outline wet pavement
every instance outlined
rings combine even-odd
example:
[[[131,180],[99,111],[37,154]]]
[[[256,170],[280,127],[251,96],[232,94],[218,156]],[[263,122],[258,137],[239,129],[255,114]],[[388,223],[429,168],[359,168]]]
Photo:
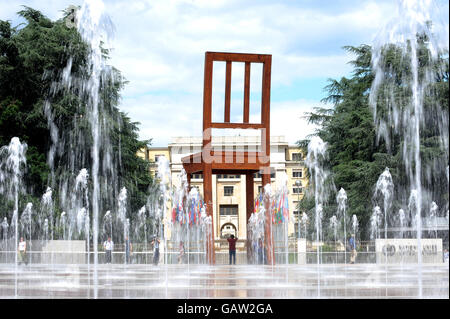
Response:
[[[258,265],[211,266],[205,265],[145,265],[99,264],[95,269],[94,265],[47,265],[39,264],[18,266],[16,273],[14,264],[0,264],[0,298],[118,298],[161,298],[180,299],[211,298],[248,298],[269,299],[338,298],[449,298],[449,271],[448,264],[425,264],[420,268],[415,264],[399,265],[356,264],[352,265],[278,265],[274,266]]]

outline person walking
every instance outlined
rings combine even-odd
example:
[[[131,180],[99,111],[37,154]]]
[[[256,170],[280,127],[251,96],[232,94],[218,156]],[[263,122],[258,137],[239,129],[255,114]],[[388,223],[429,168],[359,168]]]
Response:
[[[158,265],[159,259],[159,247],[160,241],[158,237],[155,237],[152,242],[153,248],[154,248],[153,263],[155,266]]]
[[[357,254],[356,247],[355,234],[351,234],[351,236],[349,240],[349,244],[351,252],[350,263],[353,264],[355,263],[356,258]]]
[[[103,245],[106,253],[106,263],[109,264],[111,263],[112,259],[112,252],[114,244],[110,237],[108,237],[107,241],[105,241]]]
[[[232,234],[227,240],[229,244],[229,264],[231,265],[233,260],[233,264],[236,264],[236,243],[238,239]]]
[[[128,235],[125,239],[125,260],[126,264],[130,264],[131,262],[132,249],[132,245],[128,237]]]
[[[26,246],[26,240],[25,242],[22,236],[20,239],[20,240],[18,248],[19,252],[18,257],[18,263],[19,265],[23,263],[28,264],[26,252],[27,247]]]

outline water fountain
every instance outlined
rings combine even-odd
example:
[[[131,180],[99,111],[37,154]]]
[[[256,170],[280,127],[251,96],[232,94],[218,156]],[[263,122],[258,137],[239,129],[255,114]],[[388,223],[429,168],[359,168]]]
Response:
[[[124,244],[127,237],[128,237],[127,226],[127,208],[128,204],[127,193],[127,188],[123,187],[120,192],[118,197],[117,204],[117,212],[116,219],[118,224],[122,226],[122,236],[123,242]]]
[[[387,232],[388,226],[388,215],[392,206],[394,186],[393,182],[392,177],[388,168],[385,169],[377,181],[373,198],[375,204],[380,196],[383,200],[384,228],[384,236],[386,240],[388,236]]]
[[[356,235],[357,237],[359,223],[356,215],[353,214],[352,217],[352,231],[355,236],[355,241],[356,239]]]
[[[98,225],[102,221],[103,235],[113,235],[113,215],[108,209],[102,218],[99,213],[108,208],[117,213],[117,229],[122,229],[124,238],[131,235],[130,228],[134,230],[135,239],[143,239],[147,250],[147,232],[163,239],[166,292],[169,282],[167,265],[174,262],[169,258],[169,242],[187,242],[188,266],[193,261],[199,264],[207,260],[201,254],[206,251],[207,238],[211,236],[212,222],[211,217],[206,215],[204,205],[196,188],[187,189],[187,176],[182,170],[179,188],[173,191],[169,162],[162,156],[158,158],[158,190],[153,190],[146,205],[135,214],[128,209],[128,195],[125,187],[118,188],[117,159],[112,150],[107,119],[101,114],[108,114],[99,94],[101,82],[111,74],[101,54],[100,46],[108,47],[102,35],[109,35],[111,25],[104,15],[101,1],[86,1],[80,11],[77,28],[83,39],[89,44],[90,52],[87,68],[89,76],[83,79],[73,72],[71,58],[62,72],[60,81],[53,86],[54,92],[61,89],[78,92],[80,99],[85,99],[88,111],[80,110],[80,116],[88,119],[88,130],[83,129],[91,135],[87,139],[78,125],[71,133],[66,132],[54,116],[50,96],[45,103],[45,111],[51,132],[52,144],[49,153],[49,164],[52,170],[50,184],[42,198],[41,205],[36,208],[38,222],[33,224],[38,231],[39,239],[45,242],[56,239],[56,229],[62,229],[62,238],[69,240],[84,238],[87,242],[87,253],[90,257],[90,239],[92,235],[94,254],[94,297],[97,297]],[[317,260],[318,292],[320,297],[321,269],[319,265],[323,262],[320,253],[321,242],[325,239],[322,221],[327,213],[328,187],[328,174],[324,168],[326,157],[326,144],[319,137],[313,137],[308,148],[307,164],[310,171],[315,198],[315,235]],[[3,240],[8,240],[8,228],[16,230],[14,236],[17,247],[18,225],[22,226],[22,230],[30,240],[32,235],[32,204],[28,203],[19,220],[19,207],[17,199],[20,183],[14,179],[22,174],[20,167],[9,169],[3,156],[10,154],[2,148],[0,152],[0,193],[8,192],[8,200],[15,200],[14,214],[9,228],[6,216],[2,224]],[[413,215],[420,249],[421,225],[421,210],[425,207],[430,207],[429,214],[436,224],[438,205],[434,202],[430,205],[424,205],[424,199],[428,197],[420,180],[420,158],[417,154],[418,144],[415,135],[404,144],[413,145],[413,152],[404,151],[404,157],[409,161],[406,165],[407,174],[413,183],[409,189],[410,197],[408,208]],[[387,227],[394,200],[392,177],[387,167],[375,186],[374,202],[375,206],[371,220],[372,238],[381,238],[380,231],[384,225],[384,238],[388,237]],[[288,225],[286,210],[287,187],[285,183],[273,191],[270,185],[264,185],[265,193],[271,204],[272,228],[275,241],[284,243],[286,264],[289,260],[287,231]],[[259,260],[257,247],[260,241],[264,242],[265,227],[267,223],[263,198],[259,198],[255,211],[250,217],[248,226],[250,242],[253,248],[253,260]],[[347,236],[347,194],[342,187],[336,197],[338,206],[336,214],[329,219],[329,228],[333,233],[336,248],[339,225],[343,223],[345,243]],[[377,118],[379,138],[390,134],[386,129],[391,123]],[[299,237],[303,225],[306,240],[308,217],[304,212],[299,222]],[[414,133],[422,122],[417,113],[417,118],[413,117],[413,127],[403,133]],[[401,229],[407,225],[407,215],[401,208],[398,213]],[[353,215],[351,221],[352,232],[358,234],[358,216]],[[25,146],[16,157],[20,166],[24,164]],[[70,145],[74,150],[66,154],[60,154],[65,145]],[[57,180],[55,170],[64,170],[66,175]],[[381,87],[381,79],[377,77],[374,86],[374,92]],[[414,110],[422,111],[420,103],[413,99]],[[419,76],[413,78],[413,88],[418,88]],[[397,132],[402,130],[400,120],[393,116],[398,125]],[[154,228],[147,229],[148,219],[152,219]],[[197,253],[194,258],[189,258],[192,248]],[[170,205],[172,209],[172,221],[168,220]],[[374,64],[382,70],[375,55]],[[58,220],[57,211],[63,211]],[[396,109],[396,116],[403,112]],[[58,209],[53,205],[57,203],[61,204]],[[52,193],[60,197],[52,199]],[[129,220],[134,214],[136,219]],[[89,167],[91,175],[86,168],[81,167]],[[88,273],[90,260],[88,256]],[[375,108],[376,119],[378,114]]]
[[[9,225],[6,217],[5,216],[1,224],[2,234],[2,250],[5,251],[5,255],[4,253],[5,259],[5,264],[8,260],[8,231]]]
[[[59,226],[63,233],[62,235],[62,239],[64,240],[68,239],[66,237],[66,222],[67,224],[66,216],[66,212],[63,211],[60,216],[59,222]]]
[[[275,252],[279,257],[275,259],[277,264],[285,263],[289,265],[288,232],[289,219],[288,182],[288,175],[283,171],[278,178],[278,183],[273,195],[271,206],[272,214],[273,234],[273,238],[275,245]]]
[[[315,213],[316,247],[317,258],[318,274],[319,279],[318,280],[319,286],[320,284],[320,247],[321,223],[324,203],[328,197],[328,191],[326,181],[328,177],[328,172],[323,168],[324,162],[327,159],[326,154],[326,144],[319,136],[313,136],[308,145],[308,152],[306,160],[306,164],[309,170],[311,178],[311,181],[314,187],[315,209]],[[319,298],[320,296],[320,287],[318,290]]]
[[[405,0],[399,1],[398,14],[379,34],[375,40],[372,49],[372,64],[375,76],[371,87],[369,101],[372,108],[377,134],[377,140],[384,140],[388,150],[392,150],[394,138],[400,137],[402,151],[401,156],[406,178],[406,184],[401,186],[400,194],[410,194],[409,206],[417,232],[419,297],[422,297],[422,246],[421,242],[422,232],[422,214],[424,207],[424,202],[431,192],[433,198],[441,198],[442,194],[448,193],[448,177],[445,185],[441,177],[446,175],[449,160],[448,145],[448,107],[440,104],[440,100],[436,98],[434,88],[439,78],[436,74],[445,70],[443,56],[448,56],[448,28],[440,23],[439,14],[431,1]],[[434,158],[432,162],[423,160],[421,153],[421,140],[435,138],[442,155]],[[386,58],[387,52],[395,54],[404,67],[394,71]]]
[[[47,187],[46,191],[43,195],[41,201],[41,218],[44,217],[47,222],[46,221],[46,226],[43,228],[50,232],[50,238],[48,238],[48,234],[45,235],[47,235],[46,240],[50,240],[49,239],[53,240],[53,214],[54,212],[52,196],[52,189],[49,187]]]
[[[302,214],[301,221],[304,227],[304,238],[307,239],[307,228],[308,220],[309,220],[308,216],[304,211]]]
[[[9,145],[0,148],[0,194],[5,194],[6,199],[13,202],[13,215],[11,221],[14,231],[15,270],[15,296],[17,296],[17,268],[18,258],[17,254],[18,240],[18,226],[19,222],[18,218],[19,200],[19,193],[23,190],[22,177],[24,168],[26,164],[26,159],[25,155],[27,148],[27,144],[20,142],[19,138],[13,137]]]
[[[382,216],[381,208],[379,206],[375,206],[373,210],[373,212],[370,219],[371,239],[376,239],[380,238],[380,232]]]
[[[134,231],[135,239],[143,239],[144,243],[143,248],[145,252],[149,251],[148,250],[147,222],[146,211],[146,207],[144,204],[139,210],[137,216],[137,221],[135,224],[135,229]],[[147,254],[145,253],[145,261],[147,264],[147,257],[146,259]],[[143,236],[142,234],[143,231]]]
[[[121,152],[113,152],[112,142],[113,130],[111,119],[114,115],[112,102],[103,100],[102,92],[110,81],[115,82],[115,71],[107,64],[104,50],[109,50],[113,31],[113,26],[110,19],[104,12],[104,3],[100,0],[85,0],[76,15],[76,28],[83,42],[87,44],[86,51],[87,59],[80,64],[80,68],[72,68],[75,56],[69,57],[65,68],[58,72],[44,103],[45,116],[46,115],[52,143],[48,155],[48,163],[51,170],[51,186],[58,192],[61,209],[69,213],[69,231],[72,235],[76,217],[80,208],[73,208],[70,202],[71,180],[73,175],[84,167],[89,167],[91,183],[89,187],[90,201],[90,206],[87,210],[92,216],[91,220],[93,245],[94,269],[94,284],[97,280],[98,248],[99,213],[104,206],[113,207],[113,200],[118,194],[118,172],[120,168],[117,157]],[[56,115],[53,104],[53,98],[62,92],[69,92],[77,101],[78,108],[74,120],[68,123]],[[55,174],[62,171],[66,174]]]
[[[433,224],[433,232],[436,239],[438,238],[437,231],[437,220],[438,208],[437,204],[433,201],[431,204],[429,213],[429,217]]]
[[[404,236],[405,220],[406,219],[404,210],[403,209],[399,209],[398,215],[400,231],[400,238],[403,238]]]
[[[336,198],[338,205],[337,215],[340,219],[342,217],[343,221],[344,239],[343,241],[345,246],[347,239],[346,225],[347,225],[346,217],[347,213],[347,195],[344,189],[342,188],[341,188],[338,193],[337,197]],[[347,259],[346,256],[346,249],[344,249],[344,261],[345,263]]]
[[[335,259],[335,263],[337,263],[337,231],[338,221],[336,215],[333,215],[330,219],[329,226],[333,232],[334,236],[334,247],[336,254]]]
[[[265,211],[263,203],[263,194],[261,191],[255,199],[254,206],[254,211],[251,215],[248,222],[249,238],[249,243],[251,247],[252,254],[251,261],[256,264],[263,264],[265,259],[265,252],[263,248],[264,238],[264,227],[265,217],[264,215]]]
[[[157,170],[157,178],[159,181],[159,191],[160,197],[158,198],[157,209],[155,217],[156,226],[156,236],[163,239],[164,243],[163,247],[164,251],[164,262],[167,266],[168,251],[167,238],[168,231],[169,230],[165,229],[163,221],[168,220],[167,218],[169,206],[169,201],[171,189],[171,177],[170,164],[168,160],[165,156],[159,156],[157,160],[158,169]],[[182,180],[183,196],[180,198],[184,198],[184,196],[187,192],[187,180],[186,173],[182,174]],[[185,215],[188,211],[184,208],[183,212]],[[181,204],[182,202],[178,203]],[[188,257],[189,260],[189,254]]]
[[[110,210],[109,210],[104,214],[103,221],[103,232],[102,234],[104,238],[110,237],[113,238],[113,218]],[[107,226],[109,226],[109,230],[108,228]]]
[[[33,205],[30,201],[26,206],[20,218],[21,230],[21,232],[25,234],[24,238],[25,240],[29,240],[31,244],[32,234],[32,213]]]

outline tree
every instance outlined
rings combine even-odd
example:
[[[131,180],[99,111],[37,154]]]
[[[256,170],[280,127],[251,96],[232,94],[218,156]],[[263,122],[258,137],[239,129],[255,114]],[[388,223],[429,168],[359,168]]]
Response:
[[[392,176],[397,189],[404,189],[407,180],[403,164],[402,141],[399,136],[394,136],[387,145],[386,140],[378,140],[372,110],[369,105],[369,96],[374,75],[371,64],[371,47],[367,45],[362,45],[358,47],[347,46],[343,49],[355,54],[356,58],[350,62],[354,68],[351,79],[344,77],[339,80],[329,79],[329,83],[325,88],[329,95],[321,101],[332,105],[331,108],[315,108],[313,112],[307,114],[308,122],[321,126],[315,133],[328,144],[328,152],[329,160],[328,164],[336,189],[345,188],[348,198],[348,216],[356,215],[358,219],[362,236],[367,238],[369,221],[372,211],[373,204],[372,199],[374,186],[385,167],[389,167]],[[384,48],[383,56],[388,64],[395,84],[396,96],[405,96],[408,89],[403,73],[408,72],[406,61],[402,59],[397,46],[389,45]],[[430,94],[425,98],[425,108],[430,107],[429,103],[438,99],[440,104],[446,106],[448,115],[448,54],[445,62],[444,57],[444,68],[435,66],[437,81],[429,90]],[[438,137],[439,133],[431,122],[428,130],[424,132],[421,144],[422,155],[425,165],[430,164],[437,159],[442,159],[445,155],[439,145]],[[448,194],[444,194],[446,181],[442,177],[437,177],[430,183],[424,173],[423,180],[433,194],[443,202],[448,201]],[[307,211],[313,209],[314,203],[311,199],[314,195],[308,192],[300,204],[300,208]],[[328,201],[329,205],[325,209],[325,217],[327,218],[336,213],[335,198],[330,197]],[[405,202],[405,194],[399,194],[392,208],[396,211]],[[420,48],[421,66],[425,66],[427,51],[424,43]],[[308,140],[298,141],[300,147],[307,148]],[[380,112],[383,112],[383,101],[383,96],[379,96]],[[401,103],[408,103],[405,99]],[[380,94],[387,92],[383,90]]]
[[[86,75],[86,66],[89,47],[82,39],[75,28],[69,28],[65,25],[64,20],[52,21],[38,11],[28,7],[17,13],[28,21],[24,26],[12,27],[9,21],[0,21],[0,145],[8,144],[11,138],[16,136],[28,144],[27,159],[27,170],[24,177],[27,188],[27,194],[21,202],[22,206],[28,201],[32,201],[38,207],[40,198],[48,185],[58,185],[59,181],[67,174],[68,155],[72,150],[70,143],[61,144],[61,149],[55,153],[55,169],[50,168],[48,156],[52,143],[51,134],[45,108],[47,103],[51,103],[53,120],[60,127],[66,128],[59,139],[70,141],[78,139],[85,141],[86,149],[77,154],[76,166],[89,168],[92,166],[89,148],[92,142],[86,111],[85,101],[73,91],[54,88],[54,83],[59,80],[62,71],[71,58],[71,72],[81,78]],[[101,115],[110,128],[108,137],[114,155],[121,166],[113,168],[118,172],[118,185],[127,186],[131,199],[131,212],[136,212],[138,208],[145,204],[147,189],[152,183],[147,162],[136,156],[138,149],[149,145],[151,141],[138,141],[138,123],[133,121],[124,113],[119,110],[120,93],[126,82],[118,69],[112,68],[114,76],[107,78],[100,93],[103,103],[107,106]],[[109,52],[103,49],[103,54],[108,57]],[[55,193],[54,200],[59,195]],[[80,129],[74,130],[75,125]]]

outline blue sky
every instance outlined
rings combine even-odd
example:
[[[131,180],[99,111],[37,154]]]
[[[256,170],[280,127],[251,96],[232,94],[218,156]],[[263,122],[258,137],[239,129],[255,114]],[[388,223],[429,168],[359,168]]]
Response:
[[[140,122],[140,137],[144,139],[153,138],[153,146],[166,146],[172,137],[189,135],[200,136],[201,132],[204,51],[242,52],[272,54],[271,135],[284,135],[289,142],[293,143],[311,133],[315,129],[306,123],[302,116],[316,106],[321,106],[320,100],[327,95],[323,90],[328,78],[338,78],[350,75],[351,67],[348,63],[353,57],[341,48],[346,45],[371,44],[378,32],[397,15],[397,1],[379,0],[315,0],[289,1],[179,0],[147,1],[143,0],[103,0],[106,13],[111,17],[116,29],[114,37],[111,63],[121,71],[129,83],[122,93],[121,109],[129,114],[132,120]],[[14,26],[22,21],[15,14],[24,5],[40,10],[52,20],[61,17],[61,10],[72,4],[81,5],[84,0],[32,0],[10,1],[0,0],[0,20],[11,20]],[[238,118],[242,102],[243,67],[233,64],[232,105],[232,118]],[[221,80],[215,81],[213,88],[213,110],[215,118],[220,118],[223,109],[224,67],[216,64],[214,76]],[[448,30],[448,0],[437,0],[433,3],[439,18]],[[255,84],[252,89],[251,102],[252,116],[256,116],[260,95],[259,89]],[[252,83],[258,83],[258,68],[252,69]]]

